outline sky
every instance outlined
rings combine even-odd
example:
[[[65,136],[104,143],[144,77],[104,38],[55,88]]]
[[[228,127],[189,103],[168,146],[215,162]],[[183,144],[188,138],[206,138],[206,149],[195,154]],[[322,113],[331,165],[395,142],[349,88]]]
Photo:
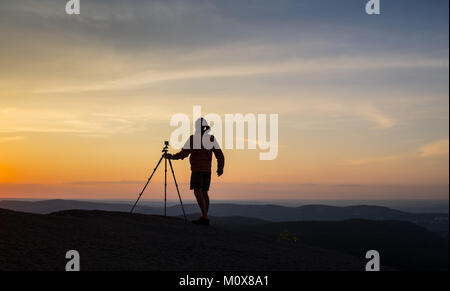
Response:
[[[163,143],[175,128],[170,126],[170,118],[179,112],[192,116],[193,105],[201,105],[204,114],[279,114],[279,156],[273,161],[259,161],[259,150],[225,150],[225,173],[221,178],[213,177],[211,195],[213,199],[447,199],[449,194],[449,77],[448,0],[381,0],[381,15],[366,15],[363,0],[326,1],[322,0],[241,0],[81,1],[81,15],[65,14],[65,1],[5,0],[0,8],[0,197],[32,198],[134,199],[147,179],[161,154]],[[189,161],[174,161],[174,167],[182,192],[188,195]],[[156,175],[148,192],[148,198],[161,197],[164,177],[161,170]],[[170,195],[175,193],[171,184]]]

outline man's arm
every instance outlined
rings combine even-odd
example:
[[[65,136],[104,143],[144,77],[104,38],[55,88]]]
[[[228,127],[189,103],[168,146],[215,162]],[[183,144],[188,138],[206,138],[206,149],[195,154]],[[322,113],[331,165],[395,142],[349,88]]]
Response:
[[[222,150],[219,148],[215,148],[214,147],[213,152],[217,160],[217,172],[218,176],[221,176],[223,173],[225,160],[224,157]]]
[[[186,158],[192,151],[192,135],[186,142],[181,151],[175,154],[168,154],[165,156],[169,159],[177,160]]]
[[[181,151],[177,153],[172,155],[173,154],[169,154],[168,153],[167,158],[174,160],[177,160],[186,158],[191,152],[191,150],[189,149],[182,149]]]

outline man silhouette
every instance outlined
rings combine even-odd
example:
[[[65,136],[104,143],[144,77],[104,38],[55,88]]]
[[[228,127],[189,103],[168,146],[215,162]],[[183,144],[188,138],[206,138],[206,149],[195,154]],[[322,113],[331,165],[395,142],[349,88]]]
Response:
[[[181,151],[175,154],[167,154],[166,158],[176,160],[183,159],[190,155],[191,172],[190,189],[193,190],[202,215],[198,220],[193,220],[193,224],[209,225],[208,211],[210,202],[208,194],[211,180],[211,174],[212,154],[214,154],[217,160],[217,174],[219,177],[223,174],[224,164],[224,156],[222,151],[216,141],[213,135],[208,134],[210,128],[205,119],[201,118],[196,121],[195,126],[196,130],[194,134],[189,138]]]

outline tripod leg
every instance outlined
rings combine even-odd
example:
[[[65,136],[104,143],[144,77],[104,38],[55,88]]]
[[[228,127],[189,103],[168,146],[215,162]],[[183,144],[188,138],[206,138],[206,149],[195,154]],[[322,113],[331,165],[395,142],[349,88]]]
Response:
[[[164,214],[166,217],[167,211],[166,212],[167,207],[167,158],[165,158],[165,173],[164,188],[165,186],[164,191]]]
[[[159,166],[162,160],[165,156],[165,154],[163,154],[158,162],[151,175],[147,181],[147,182],[142,190],[139,195],[136,201],[130,211],[130,213],[134,213],[133,212],[137,204],[147,187],[154,174]]]
[[[178,195],[181,206],[183,213],[185,221],[187,221],[187,220],[183,204],[182,199],[180,194],[179,189],[175,176],[172,164],[170,159],[169,158],[169,163],[173,177],[176,188]]]

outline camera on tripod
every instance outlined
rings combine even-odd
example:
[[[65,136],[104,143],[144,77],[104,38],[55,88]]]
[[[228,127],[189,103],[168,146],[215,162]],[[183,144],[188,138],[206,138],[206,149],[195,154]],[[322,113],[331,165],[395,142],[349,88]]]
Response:
[[[163,153],[167,154],[169,145],[169,141],[164,141],[164,149],[163,147],[162,152],[165,152]]]

